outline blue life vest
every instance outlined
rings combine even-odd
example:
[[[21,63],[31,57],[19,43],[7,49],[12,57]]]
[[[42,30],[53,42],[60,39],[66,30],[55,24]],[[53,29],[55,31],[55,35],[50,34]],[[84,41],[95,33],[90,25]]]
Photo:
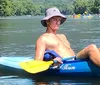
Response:
[[[44,55],[44,59],[42,60],[47,61],[52,60],[57,57],[61,57],[60,58],[62,57],[54,51],[52,50],[46,50]]]

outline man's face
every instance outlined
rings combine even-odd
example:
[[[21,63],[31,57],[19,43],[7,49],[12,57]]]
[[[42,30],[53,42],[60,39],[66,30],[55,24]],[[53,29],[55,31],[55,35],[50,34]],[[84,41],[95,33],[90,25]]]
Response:
[[[56,16],[54,17],[53,17],[48,20],[48,24],[52,29],[57,30],[59,28],[62,17]]]

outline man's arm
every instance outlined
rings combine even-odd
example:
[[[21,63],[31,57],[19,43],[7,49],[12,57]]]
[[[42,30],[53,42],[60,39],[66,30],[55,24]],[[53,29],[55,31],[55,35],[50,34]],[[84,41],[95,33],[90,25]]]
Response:
[[[45,39],[43,39],[42,37],[38,39],[36,43],[36,47],[35,52],[36,50],[35,59],[38,60],[43,60],[44,52],[45,54],[46,44]]]

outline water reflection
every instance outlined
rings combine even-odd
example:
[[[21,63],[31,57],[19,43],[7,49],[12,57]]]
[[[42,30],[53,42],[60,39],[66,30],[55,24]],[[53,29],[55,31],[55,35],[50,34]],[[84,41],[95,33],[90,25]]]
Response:
[[[64,77],[60,77],[56,76],[57,77],[51,76],[53,77],[43,77],[36,80],[35,78],[36,81],[35,82],[36,85],[99,85],[100,83],[100,78],[96,77],[95,76],[95,80],[93,77],[67,77],[69,76]]]

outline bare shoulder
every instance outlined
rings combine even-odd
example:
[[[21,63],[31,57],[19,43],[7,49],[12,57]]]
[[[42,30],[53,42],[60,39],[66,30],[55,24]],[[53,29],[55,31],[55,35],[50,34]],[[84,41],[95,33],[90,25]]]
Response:
[[[42,42],[45,42],[47,40],[48,36],[48,34],[43,34],[37,39],[36,43],[40,42],[38,43]]]

